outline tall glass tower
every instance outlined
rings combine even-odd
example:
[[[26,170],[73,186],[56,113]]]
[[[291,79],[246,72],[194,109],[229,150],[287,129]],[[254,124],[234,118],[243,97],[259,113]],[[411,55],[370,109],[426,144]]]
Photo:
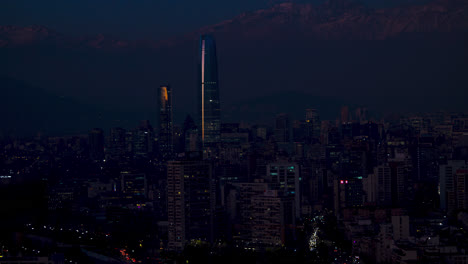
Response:
[[[202,35],[200,41],[200,50],[198,91],[199,97],[199,128],[202,146],[203,148],[212,146],[219,142],[220,142],[220,103],[219,98],[218,75],[216,50],[215,41],[210,35]]]
[[[163,158],[171,158],[173,151],[173,127],[172,104],[172,94],[171,87],[167,85],[161,85],[158,90],[159,116],[159,147],[160,153]]]

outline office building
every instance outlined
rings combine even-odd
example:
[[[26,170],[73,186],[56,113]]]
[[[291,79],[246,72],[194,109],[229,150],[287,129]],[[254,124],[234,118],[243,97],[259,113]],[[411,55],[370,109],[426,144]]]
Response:
[[[90,158],[93,160],[98,161],[102,161],[104,158],[104,134],[102,129],[98,128],[93,128],[89,133],[89,150]]]
[[[125,129],[117,127],[118,128],[111,128],[108,143],[109,143],[107,151],[106,151],[109,157],[112,158],[118,159],[124,157],[124,156],[126,152],[126,133]]]
[[[210,148],[220,142],[220,105],[218,79],[218,75],[216,51],[216,46],[213,37],[208,35],[202,35],[200,41],[199,79],[199,86],[198,90],[199,98],[199,130],[202,146],[205,150],[206,147]]]
[[[174,138],[173,127],[172,99],[172,91],[170,86],[166,85],[161,85],[158,90],[159,116],[159,140],[158,138],[159,146],[159,152],[163,159],[167,159],[172,157],[173,152],[174,148],[174,143],[173,136]]]
[[[186,244],[192,241],[213,242],[213,216],[215,199],[214,188],[212,181],[212,168],[211,164],[205,161],[197,160],[187,160],[183,161],[168,161],[167,174],[168,216],[169,225],[168,230],[169,250],[182,251]]]
[[[341,109],[341,124],[345,124],[349,122],[349,110],[348,106],[343,106]]]
[[[274,190],[266,190],[263,194],[252,197],[252,207],[250,222],[252,233],[252,242],[261,246],[267,245],[272,246],[280,246],[294,239],[295,235],[294,229],[295,225],[294,201],[292,197],[282,196],[280,191]]]
[[[316,109],[306,109],[306,120],[305,118],[306,126],[306,142],[309,143],[315,142],[319,142],[320,138],[321,128],[321,123],[320,118]]]
[[[296,218],[300,218],[301,208],[301,194],[300,183],[301,179],[299,166],[295,163],[285,162],[275,162],[277,163],[272,163],[267,166],[267,179],[273,189],[279,190],[283,192],[284,196],[293,197],[295,208],[295,214]]]
[[[153,151],[154,138],[153,135],[153,129],[150,124],[148,120],[142,120],[139,127],[134,131],[133,136],[133,145],[132,145],[134,157],[137,158],[148,158]]]
[[[288,114],[284,113],[281,113],[276,116],[275,128],[274,132],[275,136],[275,141],[278,142],[285,143],[289,143],[291,138],[291,127],[290,120]]]
[[[457,201],[462,197],[457,194],[461,193],[466,187],[465,183],[467,166],[465,160],[449,160],[447,165],[440,165],[439,173],[440,179],[440,208],[445,211],[450,212],[456,210],[463,201]]]

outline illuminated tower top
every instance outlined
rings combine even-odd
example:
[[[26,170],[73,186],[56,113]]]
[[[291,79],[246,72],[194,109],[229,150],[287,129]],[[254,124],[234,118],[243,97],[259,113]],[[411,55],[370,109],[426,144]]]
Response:
[[[218,75],[216,49],[215,41],[210,35],[202,35],[200,41],[199,77],[199,85],[198,89],[199,99],[199,122],[201,142],[203,147],[208,147],[217,143],[220,141],[220,106],[218,80]]]
[[[171,87],[167,85],[161,85],[158,90],[159,116],[159,144],[160,152],[164,158],[170,158],[173,152],[173,125],[172,102],[172,94]]]

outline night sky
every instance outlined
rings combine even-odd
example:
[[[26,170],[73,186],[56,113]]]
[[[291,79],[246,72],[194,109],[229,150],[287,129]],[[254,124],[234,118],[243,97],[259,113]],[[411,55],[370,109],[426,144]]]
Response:
[[[97,126],[107,128],[114,126],[132,127],[144,118],[156,123],[155,88],[168,82],[174,89],[174,120],[180,124],[188,113],[196,118],[196,76],[198,41],[202,28],[207,27],[216,39],[218,52],[221,106],[223,122],[249,121],[270,123],[278,112],[288,112],[298,119],[303,118],[305,108],[317,108],[324,119],[335,119],[342,105],[353,107],[366,106],[379,118],[390,113],[412,111],[466,110],[468,58],[468,0],[437,0],[435,5],[449,6],[447,13],[436,12],[424,14],[426,0],[367,1],[367,8],[356,7],[355,0],[328,0],[325,4],[318,0],[300,0],[293,3],[314,3],[313,9],[300,5],[292,10],[278,7],[279,0],[225,1],[85,0],[52,1],[22,0],[2,0],[0,4],[0,26],[13,25],[19,28],[34,25],[44,26],[50,30],[46,35],[29,36],[27,30],[0,30],[0,86],[8,89],[3,111],[11,112],[2,128],[10,133],[45,131],[76,133]],[[117,40],[134,41],[151,40],[155,42],[173,39],[169,46],[141,45],[116,48],[112,46]],[[212,26],[234,18],[234,22],[218,27]],[[368,7],[385,8],[378,14]],[[420,8],[405,8],[411,4],[421,4]],[[7,41],[12,39],[26,42],[21,44]],[[371,22],[359,22],[364,16]],[[237,17],[246,11],[246,17]],[[396,11],[390,9],[404,5]],[[266,12],[254,13],[262,8]],[[58,37],[49,32],[58,32]]]
[[[244,0],[228,1],[206,0],[197,1],[187,0],[179,0],[175,1],[163,0],[70,0],[66,1],[56,0],[46,0],[42,1],[32,0],[5,0],[0,3],[0,25],[22,25],[41,24],[61,32],[70,32],[81,35],[103,33],[115,35],[126,38],[142,38],[159,39],[195,30],[202,26],[209,25],[232,17],[244,12],[268,7],[276,1],[266,0]]]
[[[395,263],[456,262],[467,257],[468,241],[468,0],[0,0],[0,258],[2,263],[244,263]]]
[[[174,1],[166,0],[70,0],[66,1],[56,0],[2,0],[0,4],[0,25],[13,25],[26,26],[36,24],[47,26],[60,32],[65,32],[80,35],[104,33],[131,39],[162,39],[182,33],[186,33],[197,29],[203,26],[210,25],[233,17],[242,13],[270,7],[276,4],[284,2],[306,3],[320,3],[324,0],[297,0],[293,1],[275,0],[244,0],[228,1],[206,0],[178,0]],[[427,0],[364,0],[359,1],[373,6],[389,6],[412,2],[427,2]]]

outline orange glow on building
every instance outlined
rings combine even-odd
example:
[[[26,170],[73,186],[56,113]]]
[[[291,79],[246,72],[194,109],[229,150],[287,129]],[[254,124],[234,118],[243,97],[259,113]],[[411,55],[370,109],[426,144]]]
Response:
[[[164,100],[167,101],[168,101],[168,96],[167,87],[161,87]]]
[[[205,62],[205,40],[202,40],[202,48],[201,61],[202,59],[201,66],[201,86],[202,90],[201,88],[202,97],[201,95],[202,109],[201,119],[202,125],[202,144],[204,141],[204,134],[205,130],[204,121],[205,116],[204,111],[204,80]]]

